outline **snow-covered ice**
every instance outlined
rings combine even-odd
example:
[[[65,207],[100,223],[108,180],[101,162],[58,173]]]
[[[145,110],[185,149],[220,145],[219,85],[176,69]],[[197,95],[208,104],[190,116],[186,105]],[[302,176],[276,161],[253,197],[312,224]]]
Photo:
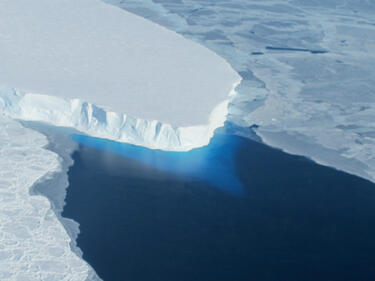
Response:
[[[239,76],[225,60],[206,48],[181,36],[176,33],[133,14],[98,0],[0,0],[0,86],[7,89],[14,89],[25,94],[18,104],[8,103],[6,112],[14,117],[52,122],[57,125],[74,126],[90,134],[165,149],[184,150],[207,143],[215,128],[222,125],[226,116],[229,97],[240,80]],[[18,112],[12,108],[20,107],[23,113],[17,116]],[[85,111],[83,104],[93,108]]]
[[[56,173],[61,172],[61,164],[58,155],[43,148],[47,145],[46,137],[32,130],[24,128],[17,122],[4,117],[0,115],[0,206],[0,280],[15,281],[34,281],[46,280],[50,281],[94,280],[98,280],[96,275],[89,265],[70,249],[71,239],[66,230],[62,225],[47,198],[30,194],[31,188],[38,182]]]

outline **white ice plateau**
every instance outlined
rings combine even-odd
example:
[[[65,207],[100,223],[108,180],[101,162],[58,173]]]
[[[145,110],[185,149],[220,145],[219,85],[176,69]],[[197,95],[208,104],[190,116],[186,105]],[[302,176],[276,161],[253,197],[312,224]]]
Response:
[[[215,129],[225,122],[229,96],[240,81],[240,77],[225,60],[206,48],[148,20],[98,0],[40,0],[36,1],[20,0],[0,0],[0,7],[0,96],[0,110],[16,118],[48,122],[56,125],[73,127],[92,135],[168,150],[186,150],[207,144]]]

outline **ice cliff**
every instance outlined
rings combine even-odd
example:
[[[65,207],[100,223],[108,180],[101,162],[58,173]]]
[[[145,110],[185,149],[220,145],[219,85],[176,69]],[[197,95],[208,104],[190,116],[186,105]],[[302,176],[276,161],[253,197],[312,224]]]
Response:
[[[174,127],[169,124],[164,124],[155,120],[151,121],[143,119],[138,119],[128,115],[105,110],[87,102],[78,99],[66,100],[62,98],[37,94],[26,94],[11,88],[0,88],[0,111],[12,118],[31,121],[39,121],[44,122],[58,126],[72,127],[90,135],[144,146],[158,149],[184,151],[207,144],[213,135],[215,129],[223,125],[226,119],[228,100],[225,100],[214,108],[206,125],[202,125],[183,127]]]

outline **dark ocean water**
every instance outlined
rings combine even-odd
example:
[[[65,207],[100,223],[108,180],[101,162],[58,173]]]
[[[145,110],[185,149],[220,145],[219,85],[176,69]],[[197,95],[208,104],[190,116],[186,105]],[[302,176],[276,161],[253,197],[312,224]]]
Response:
[[[83,251],[83,258],[91,264],[103,280],[155,281],[375,281],[375,185],[363,179],[319,165],[301,157],[289,155],[256,142],[236,136],[216,135],[209,146],[184,153],[163,152],[87,137],[75,135],[74,140],[80,143],[80,148],[73,156],[75,163],[69,171],[69,185],[63,216],[79,221],[81,233],[78,238],[78,245]]]

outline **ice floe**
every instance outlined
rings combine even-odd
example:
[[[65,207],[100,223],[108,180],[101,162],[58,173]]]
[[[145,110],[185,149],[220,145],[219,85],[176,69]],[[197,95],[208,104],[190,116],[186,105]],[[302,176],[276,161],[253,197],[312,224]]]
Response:
[[[0,116],[0,206],[0,279],[11,281],[64,280],[68,281],[75,280],[99,280],[89,265],[80,258],[78,253],[73,252],[71,246],[72,241],[66,230],[58,219],[58,214],[54,212],[50,202],[45,196],[31,195],[30,191],[33,186],[57,173],[61,173],[61,160],[58,155],[43,148],[48,144],[45,136],[32,130],[23,127],[16,121]],[[60,184],[67,185],[64,181]]]

